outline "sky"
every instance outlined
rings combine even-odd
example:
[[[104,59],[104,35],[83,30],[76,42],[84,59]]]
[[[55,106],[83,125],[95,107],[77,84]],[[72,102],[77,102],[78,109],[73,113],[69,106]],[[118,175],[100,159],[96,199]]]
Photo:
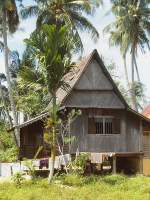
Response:
[[[109,44],[109,35],[103,34],[103,30],[105,26],[112,22],[115,18],[110,14],[105,15],[110,11],[111,5],[109,1],[110,0],[105,0],[104,3],[103,7],[98,8],[94,16],[87,17],[93,24],[97,29],[100,35],[99,40],[95,43],[93,42],[89,34],[85,32],[81,33],[81,37],[84,45],[84,49],[83,56],[85,56],[89,54],[93,49],[97,49],[99,53],[104,59],[107,63],[114,62],[116,65],[116,75],[120,77],[120,79],[123,83],[125,86],[125,80],[123,64],[122,58],[119,49],[116,47],[110,47]],[[29,37],[31,32],[35,29],[36,22],[36,18],[32,18],[22,21],[21,19],[18,31],[12,36],[12,35],[8,37],[8,45],[11,50],[17,50],[21,56],[25,48],[24,39]],[[139,68],[139,69],[141,80],[145,87],[145,93],[148,100],[150,100],[150,52],[146,51],[145,55],[144,53],[143,55],[139,50],[137,61]],[[4,67],[4,58],[2,53],[0,53],[0,73],[5,72]],[[24,0],[23,2],[25,6],[28,6],[33,4],[33,0]],[[130,71],[130,57],[128,54],[127,58],[127,62],[129,73]]]

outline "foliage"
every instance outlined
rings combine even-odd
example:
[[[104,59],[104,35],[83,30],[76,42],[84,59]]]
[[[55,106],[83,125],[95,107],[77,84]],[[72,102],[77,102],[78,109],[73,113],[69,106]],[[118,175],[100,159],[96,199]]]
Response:
[[[11,180],[12,178],[12,180],[17,186],[21,186],[21,185],[25,179],[23,176],[24,175],[23,172],[17,172],[12,176]]]
[[[76,158],[68,164],[68,168],[71,170],[69,171],[80,174],[83,174],[85,169],[87,160],[89,159],[89,154],[87,153],[81,153],[77,156],[76,157]]]
[[[44,24],[52,25],[57,24],[57,27],[62,27],[63,25],[67,25],[70,37],[73,37],[76,41],[76,46],[79,48],[76,50],[83,49],[83,46],[82,41],[79,34],[79,30],[84,31],[82,30],[86,31],[91,34],[92,39],[96,39],[99,37],[99,33],[86,16],[87,15],[91,15],[95,12],[95,8],[96,8],[103,2],[100,0],[96,1],[90,0],[85,1],[83,0],[80,1],[76,0],[61,0],[63,1],[55,0],[45,0],[47,1],[39,0],[34,0],[35,2],[34,6],[23,7],[21,11],[21,16],[25,19],[28,17],[35,16],[37,17],[36,28],[38,30]]]
[[[19,70],[17,74],[17,81],[15,85],[15,94],[17,105],[18,110],[22,112],[30,118],[35,116],[44,111],[47,106],[48,106],[50,97],[49,97],[45,79],[39,67],[37,67],[36,62],[36,58],[33,57],[32,53],[29,48],[26,48],[21,61],[20,60],[20,65]]]
[[[33,160],[24,160],[23,165],[27,167],[28,171],[28,175],[31,176],[31,177],[33,181],[36,177],[35,170],[35,166]]]
[[[11,118],[9,114],[10,102],[8,96],[8,90],[6,86],[5,87],[6,82],[6,78],[5,74],[1,73],[0,74],[0,120],[4,120],[8,121],[11,126],[12,122]]]
[[[38,64],[45,78],[46,84],[48,88],[48,91],[52,94],[57,91],[57,89],[61,87],[66,88],[67,84],[62,79],[66,73],[70,70],[71,64],[71,52],[73,51],[74,47],[74,43],[73,38],[69,37],[67,33],[67,26],[64,26],[58,29],[55,25],[43,25],[40,31],[35,32],[32,34],[30,39],[26,39],[25,41],[32,49],[32,55],[37,58]]]
[[[1,12],[5,10],[7,15],[7,22],[8,30],[10,33],[14,33],[16,30],[19,24],[19,18],[17,8],[16,2],[18,1],[18,2],[22,0],[0,0],[0,12],[3,13]],[[2,22],[2,21],[0,22],[1,24]]]
[[[30,38],[25,40],[26,43],[31,50],[33,55],[31,56],[36,57],[37,65],[43,75],[45,82],[46,82],[47,90],[51,98],[49,101],[51,100],[49,108],[49,113],[52,119],[52,127],[49,128],[49,132],[52,136],[51,151],[51,157],[52,161],[50,173],[49,180],[51,180],[54,170],[54,164],[56,152],[57,132],[57,91],[60,87],[61,88],[67,91],[68,85],[63,78],[64,78],[65,73],[66,75],[70,70],[72,66],[71,61],[71,53],[74,51],[75,47],[74,38],[69,36],[68,31],[68,27],[66,26],[59,27],[55,25],[50,25],[44,24],[40,29],[33,32]]]
[[[71,174],[65,175],[61,177],[61,180],[64,185],[73,186],[83,186],[85,183],[86,178],[83,177],[76,173]]]
[[[125,73],[127,82],[128,88],[130,91],[131,98],[132,102],[132,107],[137,110],[138,110],[138,105],[136,96],[135,79],[135,71],[136,73],[138,82],[141,82],[137,64],[136,59],[138,52],[139,48],[144,54],[145,50],[145,47],[148,47],[148,51],[150,48],[149,40],[150,26],[150,16],[149,1],[143,0],[136,1],[130,0],[112,0],[112,11],[115,16],[116,17],[114,22],[110,24],[105,28],[105,32],[109,32],[110,36],[110,45],[112,45],[119,46],[121,54],[122,54],[124,62]],[[131,59],[131,80],[130,82],[126,61],[126,55],[129,51]],[[141,89],[142,91],[142,86]]]
[[[14,142],[13,137],[10,132],[9,134],[6,130],[5,124],[2,122],[0,122],[0,162],[11,162],[17,160],[18,150]]]
[[[0,191],[0,199],[5,200],[17,200],[15,199],[24,200],[47,200],[51,199],[60,200],[87,200],[85,199],[92,200],[102,200],[100,199],[115,200],[125,199],[132,200],[141,200],[141,199],[145,200],[149,199],[149,190],[150,186],[149,177],[140,176],[136,176],[130,177],[119,175],[97,176],[86,177],[74,176],[73,181],[69,181],[68,185],[63,183],[63,176],[61,181],[52,183],[51,185],[47,185],[47,180],[39,180],[35,182],[28,181],[23,183],[19,189],[10,183],[6,183],[2,182],[0,185],[1,190]],[[71,177],[68,178],[71,179]]]

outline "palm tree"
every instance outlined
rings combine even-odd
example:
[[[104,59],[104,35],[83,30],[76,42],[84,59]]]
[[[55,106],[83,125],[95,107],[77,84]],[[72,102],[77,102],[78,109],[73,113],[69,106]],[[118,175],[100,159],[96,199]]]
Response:
[[[110,35],[109,42],[110,46],[118,46],[120,47],[120,51],[123,59],[124,64],[125,76],[128,89],[130,90],[130,83],[129,79],[127,66],[126,61],[126,56],[128,45],[127,47],[128,43],[129,42],[123,42],[126,40],[122,38],[124,38],[127,36],[123,33],[125,32],[123,29],[122,25],[120,24],[120,20],[116,21],[116,22],[105,27],[104,32],[105,33],[110,33]]]
[[[140,83],[140,78],[139,74],[136,60],[138,49],[140,48],[143,53],[146,45],[149,49],[149,42],[148,35],[150,32],[150,11],[149,6],[148,8],[150,2],[146,0],[131,0],[127,1],[121,0],[112,0],[113,5],[112,10],[113,13],[116,17],[116,21],[109,25],[106,30],[110,31],[111,37],[114,43],[115,44],[119,45],[125,62],[125,57],[127,52],[130,52],[131,58],[131,67],[132,71],[131,86],[132,91],[131,92],[132,96],[133,108],[137,110],[137,106],[136,99],[134,84],[135,78],[135,69],[136,71],[138,80]],[[126,61],[125,63],[125,71],[126,69]],[[126,72],[126,77],[129,77],[127,75],[127,70]],[[128,82],[128,86],[129,84],[128,78],[126,78]]]
[[[30,6],[22,9],[21,14],[24,19],[31,16],[35,16],[37,17],[37,21],[36,25],[37,29],[41,27],[42,24],[54,24],[58,26],[64,25],[66,24],[67,25],[71,35],[73,35],[76,40],[76,45],[82,49],[83,49],[83,45],[79,34],[79,30],[83,31],[83,30],[88,32],[92,34],[92,39],[96,40],[99,36],[99,34],[97,30],[96,29],[87,18],[82,14],[92,14],[97,6],[102,2],[101,0],[97,1],[91,0],[80,0],[82,1],[76,0],[61,0],[63,1],[55,0],[33,0],[38,4],[34,6]]]
[[[19,19],[17,11],[17,8],[15,0],[1,0],[0,3],[0,18],[2,30],[2,34],[4,46],[5,67],[8,89],[9,97],[11,108],[13,116],[13,123],[16,128],[15,129],[15,133],[17,144],[18,146],[19,144],[19,130],[17,127],[17,120],[15,104],[13,96],[13,92],[12,92],[10,76],[9,67],[9,51],[7,41],[7,33],[14,33],[16,30],[19,23]]]
[[[24,114],[25,118],[29,118],[34,117],[45,110],[49,104],[49,96],[46,83],[45,78],[42,73],[40,68],[36,66],[36,63],[35,58],[30,58],[30,53],[26,51],[24,52],[23,57],[20,63],[21,66],[19,72],[17,76],[17,89],[18,95],[16,95],[17,101],[18,110],[19,110]]]
[[[58,28],[56,25],[43,25],[40,30],[41,31],[34,32],[32,33],[31,38],[26,40],[27,45],[31,47],[32,49],[32,56],[38,58],[38,65],[43,73],[44,74],[48,91],[51,97],[52,110],[52,112],[50,108],[50,115],[52,118],[52,123],[51,131],[50,133],[52,142],[51,143],[51,158],[52,162],[50,166],[49,182],[51,182],[53,176],[56,151],[56,137],[57,131],[56,133],[57,117],[57,93],[56,93],[59,87],[60,88],[66,89],[68,85],[64,82],[63,78],[66,73],[71,69],[71,53],[75,46],[73,42],[74,41],[70,36],[68,33],[68,27],[64,26]]]

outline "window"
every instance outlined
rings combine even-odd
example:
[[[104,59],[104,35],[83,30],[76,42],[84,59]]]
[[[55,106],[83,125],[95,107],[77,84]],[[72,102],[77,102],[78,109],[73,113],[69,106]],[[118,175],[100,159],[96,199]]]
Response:
[[[113,117],[89,117],[88,124],[88,133],[91,134],[119,134],[120,132],[120,120]]]

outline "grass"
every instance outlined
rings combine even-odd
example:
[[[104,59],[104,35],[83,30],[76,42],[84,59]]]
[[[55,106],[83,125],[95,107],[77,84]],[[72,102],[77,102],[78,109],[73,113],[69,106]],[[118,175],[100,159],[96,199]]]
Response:
[[[102,199],[109,200],[150,200],[150,178],[142,176],[129,177],[121,175],[112,175],[101,177],[91,176],[93,177],[82,177],[75,175],[65,176],[60,177],[54,181],[51,185],[48,185],[46,179],[38,180],[34,182],[29,181],[22,184],[21,187],[18,187],[14,184],[9,182],[1,183],[0,186],[0,200],[17,200],[15,199],[22,200],[104,200]]]

